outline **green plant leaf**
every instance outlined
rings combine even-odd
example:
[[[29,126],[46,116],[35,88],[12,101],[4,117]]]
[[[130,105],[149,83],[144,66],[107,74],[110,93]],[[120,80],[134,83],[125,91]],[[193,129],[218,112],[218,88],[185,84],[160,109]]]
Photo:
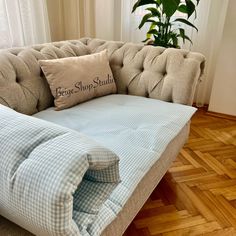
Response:
[[[139,29],[143,27],[145,23],[151,23],[148,31],[146,35],[146,39],[142,42],[151,42],[152,45],[167,47],[179,48],[179,41],[182,37],[184,44],[187,40],[192,43],[191,39],[185,34],[185,30],[181,26],[176,23],[179,22],[188,26],[192,27],[198,31],[197,27],[193,24],[187,19],[195,13],[196,15],[196,7],[200,0],[141,0],[137,0],[133,8],[133,13],[138,7],[153,3],[153,7],[147,7],[146,10],[149,11],[142,19],[139,25]],[[172,20],[171,16],[173,16],[176,11],[178,11],[186,14],[186,18],[177,18]],[[177,24],[173,31],[172,25]],[[175,31],[178,30],[178,33]]]
[[[178,18],[174,21],[176,22],[180,22],[185,24],[194,28],[198,31],[197,27],[192,24],[192,23],[185,19],[181,18]]]
[[[150,25],[149,31],[155,28],[156,26],[156,22],[154,22],[156,21],[152,22],[151,27]],[[146,36],[146,37],[150,39],[151,38],[151,34],[147,33]]]
[[[195,9],[195,4],[190,0],[185,0],[187,9],[188,18],[194,13]]]
[[[184,39],[190,41],[191,44],[193,44],[192,40],[187,36],[185,35]],[[182,38],[180,34],[178,35],[177,36]],[[184,41],[184,43],[185,43],[185,42]]]
[[[153,25],[158,26],[164,26],[165,24],[159,21],[151,20],[147,20],[147,22],[152,22]],[[169,25],[170,25],[170,24],[169,23]]]
[[[165,46],[164,42],[158,37],[154,35],[154,39],[155,39],[153,43],[153,45],[158,46]]]
[[[150,4],[156,4],[158,3],[154,0],[138,0],[134,5],[132,10],[132,14],[138,7],[145,5]]]
[[[183,28],[179,28],[179,34],[183,40],[183,43],[185,43],[185,30]]]
[[[163,10],[163,11],[166,15],[167,17],[171,17],[176,11],[177,10],[180,3],[180,0],[162,0]]]
[[[191,44],[193,44],[192,40],[187,36],[185,34],[185,39],[189,41],[190,41]]]
[[[149,34],[158,35],[159,33],[156,29],[152,29],[147,32]]]
[[[155,23],[156,21],[152,19],[148,19],[147,22],[150,22]]]
[[[170,35],[171,40],[172,38],[173,45],[176,49],[178,46],[178,38],[177,34],[174,34],[174,33]]]
[[[185,30],[182,28],[179,29],[179,33],[178,37],[181,37],[183,40],[183,42],[184,44],[186,39],[187,40],[191,42],[191,44],[193,44],[190,38],[185,34]]]
[[[151,39],[149,38],[147,38],[141,42],[145,43],[149,40]]]
[[[183,13],[186,13],[187,15],[188,9],[187,11],[187,6],[183,4],[181,4],[178,8],[177,10]]]
[[[160,17],[161,15],[161,13],[157,10],[159,9],[151,7],[149,8],[145,9],[149,11],[154,15],[152,16]]]
[[[146,23],[148,19],[152,18],[154,16],[150,13],[149,13],[145,15],[144,15],[139,26],[138,27],[140,30],[142,28],[145,23]]]

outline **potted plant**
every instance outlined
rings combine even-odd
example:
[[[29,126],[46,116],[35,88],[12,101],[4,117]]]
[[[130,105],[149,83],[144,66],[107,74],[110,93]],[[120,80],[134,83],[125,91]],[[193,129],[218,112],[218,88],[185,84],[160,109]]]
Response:
[[[197,27],[190,22],[189,19],[194,13],[196,19],[196,8],[200,1],[201,0],[194,0],[196,1],[188,0],[138,0],[133,7],[132,14],[138,7],[148,5],[150,5],[146,8],[147,14],[144,15],[138,28],[141,29],[145,24],[149,23],[150,27],[147,33],[146,38],[143,42],[146,42],[155,46],[171,47],[176,48],[180,48],[179,43],[180,37],[183,41],[184,44],[186,40],[192,43],[191,39],[187,36],[183,27],[183,24],[193,28],[198,31]],[[184,18],[177,18],[173,17],[177,11],[185,14],[187,16]]]

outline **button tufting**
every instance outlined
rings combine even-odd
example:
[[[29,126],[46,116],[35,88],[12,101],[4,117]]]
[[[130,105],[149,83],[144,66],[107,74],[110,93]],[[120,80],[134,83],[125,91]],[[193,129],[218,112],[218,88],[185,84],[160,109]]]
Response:
[[[8,49],[9,53],[4,60],[1,60],[0,66],[0,70],[4,71],[4,75],[1,75],[1,78],[5,76],[5,65],[12,64],[12,69],[9,73],[9,78],[18,86],[14,92],[20,97],[22,88],[29,91],[25,94],[26,100],[30,100],[34,96],[37,102],[37,106],[35,102],[23,104],[17,104],[21,101],[16,102],[16,109],[21,110],[25,113],[33,113],[37,110],[48,107],[52,105],[52,96],[43,72],[40,68],[37,61],[42,59],[49,60],[56,57],[61,58],[67,57],[72,55],[84,55],[99,51],[104,48],[109,49],[109,59],[118,89],[118,93],[135,94],[148,97],[161,97],[163,92],[166,98],[172,96],[172,89],[162,90],[163,81],[168,80],[169,76],[173,74],[173,68],[168,68],[166,65],[174,63],[170,57],[171,51],[156,47],[141,47],[132,44],[108,42],[103,40],[84,39],[53,44],[39,45],[33,47],[33,49]],[[175,60],[187,60],[191,57],[195,57],[193,54],[179,50]],[[175,83],[179,77],[176,74],[176,79],[171,79],[170,83]],[[191,71],[198,65],[196,61],[194,65],[191,65]],[[30,70],[25,73],[25,66],[30,66]],[[39,73],[41,78],[34,82],[35,76],[39,77]],[[151,83],[155,83],[151,91],[149,88]],[[36,91],[44,91],[44,97]],[[153,75],[154,79],[148,78]],[[1,54],[2,58],[5,55]],[[161,54],[162,56],[158,58]]]
[[[41,111],[39,110],[40,106],[40,102],[38,98],[36,107],[37,111]]]

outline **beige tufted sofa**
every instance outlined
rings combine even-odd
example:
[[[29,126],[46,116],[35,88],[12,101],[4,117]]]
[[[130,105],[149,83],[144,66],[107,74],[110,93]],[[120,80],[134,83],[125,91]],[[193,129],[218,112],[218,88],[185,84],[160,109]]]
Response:
[[[84,38],[79,40],[64,41],[33,46],[29,47],[0,50],[0,104],[8,106],[22,113],[31,115],[47,108],[53,106],[53,98],[45,78],[38,64],[38,60],[79,56],[93,53],[108,49],[110,63],[112,70],[118,89],[118,93],[142,96],[180,104],[191,105],[193,102],[194,95],[197,84],[203,75],[205,63],[205,58],[200,54],[178,49],[167,49],[160,47],[145,46],[136,44],[101,40],[97,39]],[[179,134],[177,137],[170,142],[162,156],[141,181],[124,208],[113,222],[103,232],[103,236],[122,235],[129,224],[145,202],[164,174],[176,156],[188,137],[189,129],[189,123]],[[20,228],[14,224],[0,216],[0,235],[31,235],[30,233]]]
[[[168,49],[160,47],[144,46],[136,44],[119,42],[107,41],[96,39],[85,38],[78,40],[58,42],[46,44],[23,48],[16,48],[5,50],[1,50],[0,55],[0,103],[26,114],[33,114],[52,106],[53,100],[49,87],[38,64],[38,60],[60,58],[85,55],[101,51],[106,48],[109,54],[111,68],[118,88],[118,93],[135,95],[148,97],[176,103],[191,105],[193,101],[194,93],[197,83],[202,76],[205,62],[204,58],[201,54],[189,52],[184,50]]]

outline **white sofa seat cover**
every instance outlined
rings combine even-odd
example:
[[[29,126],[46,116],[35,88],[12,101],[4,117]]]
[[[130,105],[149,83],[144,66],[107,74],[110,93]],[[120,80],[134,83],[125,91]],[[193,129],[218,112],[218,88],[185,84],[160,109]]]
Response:
[[[110,95],[104,97],[98,98],[63,111],[54,111],[53,107],[38,113],[35,116],[81,132],[92,138],[118,155],[120,159],[120,172],[121,182],[114,190],[107,201],[103,205],[98,215],[92,224],[88,225],[87,229],[83,228],[82,235],[88,235],[97,236],[114,220],[136,188],[138,184],[151,168],[159,159],[169,143],[174,139],[188,122],[191,117],[196,110],[195,108],[178,104],[167,103],[162,101],[135,96],[121,95]],[[85,190],[85,196],[91,199],[99,197],[96,195],[88,195]],[[160,166],[160,173],[163,169],[166,171],[164,167]],[[77,222],[81,221],[78,216]]]

